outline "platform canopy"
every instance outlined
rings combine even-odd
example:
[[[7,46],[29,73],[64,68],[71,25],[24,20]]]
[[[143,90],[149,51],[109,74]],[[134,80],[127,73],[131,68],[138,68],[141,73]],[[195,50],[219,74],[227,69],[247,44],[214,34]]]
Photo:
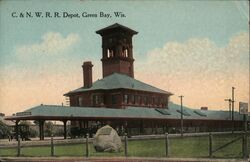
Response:
[[[156,108],[134,107],[127,107],[123,109],[112,108],[98,107],[73,107],[69,106],[47,105],[40,105],[15,114],[14,116],[8,116],[4,118],[7,120],[80,120],[84,119],[91,120],[113,120],[117,119],[131,120],[139,119],[148,120],[152,119],[159,120],[179,120],[181,115],[180,106],[171,102],[169,105],[169,109]],[[202,110],[196,109],[192,109],[187,107],[183,107],[183,118],[187,120],[230,120],[230,115],[228,111]],[[234,114],[234,120],[243,120],[243,116],[236,112]]]

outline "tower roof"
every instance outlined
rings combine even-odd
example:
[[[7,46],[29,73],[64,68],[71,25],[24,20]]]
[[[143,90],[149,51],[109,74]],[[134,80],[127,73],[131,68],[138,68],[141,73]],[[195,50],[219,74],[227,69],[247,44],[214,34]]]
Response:
[[[137,34],[138,32],[131,29],[125,26],[121,25],[117,23],[114,24],[104,28],[97,31],[95,32],[98,34],[103,35],[109,33],[110,31],[121,30],[119,31],[124,31],[132,35]]]

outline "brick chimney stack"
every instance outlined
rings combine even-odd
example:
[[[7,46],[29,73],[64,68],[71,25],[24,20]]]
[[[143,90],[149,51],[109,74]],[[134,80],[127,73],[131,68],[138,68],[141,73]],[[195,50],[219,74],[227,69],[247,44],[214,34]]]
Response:
[[[92,65],[91,61],[86,61],[88,62],[84,62],[82,66],[83,70],[83,74],[84,88],[90,88],[92,85],[92,69],[93,65]]]

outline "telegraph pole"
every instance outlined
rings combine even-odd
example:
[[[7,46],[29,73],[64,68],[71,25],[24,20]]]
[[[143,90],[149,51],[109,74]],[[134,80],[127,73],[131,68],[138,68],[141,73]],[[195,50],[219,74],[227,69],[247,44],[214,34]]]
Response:
[[[229,103],[229,120],[231,120],[231,113],[232,115],[231,108],[231,104],[232,100],[230,99],[226,99],[223,101],[228,101]]]
[[[235,87],[232,87],[232,102],[231,100],[232,104],[232,133],[234,133],[234,104],[235,100],[234,97],[234,93]]]
[[[183,101],[182,103],[183,99],[184,96],[180,95],[182,96],[179,96],[181,101],[181,137],[183,137]]]

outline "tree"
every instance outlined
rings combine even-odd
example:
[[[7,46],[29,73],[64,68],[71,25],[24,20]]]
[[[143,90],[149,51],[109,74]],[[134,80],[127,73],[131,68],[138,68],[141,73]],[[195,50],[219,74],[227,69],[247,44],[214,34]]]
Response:
[[[44,126],[44,130],[45,136],[51,136],[53,133],[53,123],[50,121],[46,122],[45,122]]]
[[[0,120],[0,138],[5,138],[9,136],[11,131],[10,127],[8,126]]]
[[[37,137],[38,135],[38,131],[33,127],[31,127],[32,123],[29,121],[20,121],[19,125],[23,126],[23,129],[24,129],[25,126],[26,128],[26,130],[20,130],[25,133],[28,133],[26,134],[30,137]]]

